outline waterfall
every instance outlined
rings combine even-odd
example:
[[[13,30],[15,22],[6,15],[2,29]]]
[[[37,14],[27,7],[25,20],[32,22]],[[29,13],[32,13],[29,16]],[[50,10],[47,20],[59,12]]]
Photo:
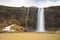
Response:
[[[28,7],[27,12],[25,24],[26,29],[27,33],[29,30],[27,26],[28,19],[29,15],[29,11],[30,9]]]
[[[37,32],[45,32],[45,28],[44,17],[44,8],[39,8],[38,11],[37,23]]]

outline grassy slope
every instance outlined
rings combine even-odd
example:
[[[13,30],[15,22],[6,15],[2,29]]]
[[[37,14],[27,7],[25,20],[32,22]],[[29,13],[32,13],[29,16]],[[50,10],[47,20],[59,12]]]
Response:
[[[60,40],[60,34],[53,34],[41,33],[3,33],[1,34],[0,35],[0,40]]]

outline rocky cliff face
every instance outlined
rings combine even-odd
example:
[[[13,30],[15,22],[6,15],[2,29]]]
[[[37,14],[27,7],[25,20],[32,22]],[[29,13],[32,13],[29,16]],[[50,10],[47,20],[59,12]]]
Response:
[[[53,7],[45,8],[45,24],[46,30],[52,31],[52,30],[56,31],[54,30],[59,30],[60,28],[60,6],[57,6]]]
[[[5,27],[9,25],[14,24],[24,27],[26,30],[26,21],[28,9],[29,9],[29,13],[27,23],[28,28],[27,26],[28,31],[32,31],[36,30],[37,24],[37,20],[38,8],[36,7],[23,7],[25,6],[21,7],[15,7],[1,6],[0,4],[0,33],[1,31],[4,27]],[[45,13],[44,11],[45,17],[45,24],[46,30],[52,31],[53,29],[55,31],[60,29],[60,6],[57,6],[53,7],[45,8]]]
[[[7,26],[11,24],[15,24],[25,27],[25,24],[27,16],[27,10],[28,8],[30,9],[29,12],[27,24],[28,28],[32,30],[35,30],[37,22],[37,12],[38,8],[36,7],[27,7],[29,8],[25,7],[24,6],[22,7],[14,7],[2,6],[0,4],[0,30]],[[30,30],[29,29],[29,31],[30,31]]]

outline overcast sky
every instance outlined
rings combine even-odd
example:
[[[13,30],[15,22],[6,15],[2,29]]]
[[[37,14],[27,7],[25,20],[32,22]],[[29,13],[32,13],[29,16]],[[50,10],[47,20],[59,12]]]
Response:
[[[0,5],[3,5],[15,7],[28,6],[26,7],[30,6],[34,6],[43,7],[53,6],[60,5],[60,0],[0,0]]]

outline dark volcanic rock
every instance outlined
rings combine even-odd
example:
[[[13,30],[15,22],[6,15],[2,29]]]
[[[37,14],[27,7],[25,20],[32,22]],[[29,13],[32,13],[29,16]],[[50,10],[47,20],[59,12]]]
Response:
[[[45,8],[45,24],[46,30],[50,30],[50,31],[54,30],[55,31],[60,29],[60,6],[57,6],[53,7]]]
[[[29,12],[27,25],[30,30],[34,29],[33,30],[36,28],[37,20],[37,12],[38,8],[36,7],[23,7],[25,6],[21,7],[14,7],[2,6],[0,4],[0,28],[2,28],[7,26],[11,24],[15,24],[20,25],[24,27],[25,27],[25,25],[27,14],[27,9],[29,8],[30,9]],[[4,23],[5,23],[5,24],[4,25]]]

